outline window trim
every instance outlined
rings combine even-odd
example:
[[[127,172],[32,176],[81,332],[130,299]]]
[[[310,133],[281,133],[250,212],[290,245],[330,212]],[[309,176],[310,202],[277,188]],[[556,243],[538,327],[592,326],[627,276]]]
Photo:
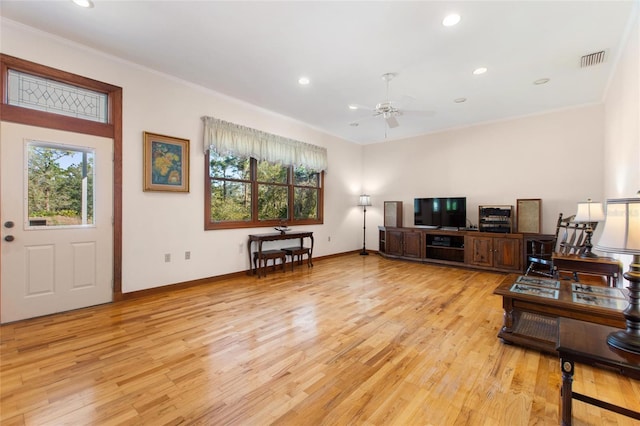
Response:
[[[313,187],[293,184],[292,171],[293,166],[288,166],[287,181],[288,194],[289,200],[288,217],[286,221],[289,226],[323,224],[324,216],[324,171],[318,172],[318,187]],[[204,156],[204,202],[204,230],[210,230],[273,227],[281,224],[281,220],[272,220],[260,221],[254,218],[258,218],[258,208],[257,201],[258,193],[257,189],[259,182],[257,181],[256,168],[257,160],[251,157],[251,171],[250,175],[251,189],[251,211],[252,221],[236,221],[214,222],[210,221],[211,213],[211,181],[209,163],[210,153],[208,149]],[[304,219],[294,220],[293,216],[294,214],[293,204],[295,188],[312,188],[318,190],[318,204],[317,209],[318,215],[318,219]]]

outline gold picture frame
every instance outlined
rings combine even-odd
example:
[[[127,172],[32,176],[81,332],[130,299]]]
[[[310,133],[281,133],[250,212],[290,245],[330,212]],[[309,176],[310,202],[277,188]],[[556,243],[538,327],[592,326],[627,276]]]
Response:
[[[143,146],[144,156],[143,164],[144,174],[144,191],[183,192],[189,192],[189,140],[147,132],[143,132],[143,136],[144,148]]]

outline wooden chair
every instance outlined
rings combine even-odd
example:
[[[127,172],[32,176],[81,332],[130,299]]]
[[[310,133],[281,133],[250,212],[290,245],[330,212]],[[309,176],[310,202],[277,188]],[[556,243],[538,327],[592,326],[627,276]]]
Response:
[[[307,257],[307,263],[308,267],[312,267],[311,258],[311,249],[307,247],[299,246],[293,247],[287,247],[281,249],[285,254],[291,258],[291,269],[293,272],[295,258],[298,257],[298,264],[301,265],[303,256],[306,255]]]
[[[261,271],[264,271],[265,278],[267,274],[268,261],[272,260],[274,272],[276,268],[276,261],[280,258],[281,265],[283,272],[285,271],[286,253],[282,250],[264,250],[260,253],[257,251],[253,253],[253,257],[254,269],[256,269],[258,273],[258,277],[261,277]]]
[[[529,255],[527,260],[529,264],[527,269],[525,275],[532,273],[552,278],[557,278],[553,266],[552,256],[555,253],[563,255],[581,255],[586,249],[585,245],[587,237],[587,229],[590,225],[592,230],[596,230],[597,222],[585,223],[578,223],[573,221],[575,215],[564,218],[561,212],[558,218],[555,234],[553,240],[532,240],[531,254]],[[577,274],[574,271],[573,276],[574,280],[578,281]]]

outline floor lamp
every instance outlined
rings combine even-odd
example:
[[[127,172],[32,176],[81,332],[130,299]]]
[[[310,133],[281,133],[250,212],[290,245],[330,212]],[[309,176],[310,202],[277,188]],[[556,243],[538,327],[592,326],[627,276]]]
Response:
[[[370,196],[366,194],[362,194],[359,198],[358,206],[363,206],[363,248],[359,255],[368,255],[368,252],[366,250],[366,207],[371,205],[371,201]]]
[[[595,248],[601,251],[633,255],[629,270],[623,274],[624,278],[629,281],[629,304],[623,312],[626,322],[626,330],[621,330],[609,334],[607,341],[609,345],[619,349],[640,355],[640,198],[630,198],[626,199],[613,199],[607,200],[606,214],[604,230],[598,243]]]

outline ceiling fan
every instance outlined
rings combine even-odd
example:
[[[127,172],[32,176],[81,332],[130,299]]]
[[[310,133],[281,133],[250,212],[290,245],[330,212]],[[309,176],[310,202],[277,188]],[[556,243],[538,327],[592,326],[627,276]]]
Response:
[[[382,79],[386,82],[386,100],[377,104],[374,111],[374,116],[378,116],[382,115],[390,129],[400,126],[396,118],[398,116],[402,113],[394,106],[394,102],[389,100],[389,82],[397,75],[394,73],[386,73],[382,75]]]
[[[372,112],[372,115],[359,121],[354,121],[349,124],[352,126],[357,126],[361,123],[359,122],[372,117],[382,117],[385,121],[385,139],[387,129],[397,128],[400,124],[397,118],[407,112],[417,112],[415,111],[400,110],[400,101],[389,99],[389,83],[398,75],[395,73],[384,73],[381,77],[386,83],[386,95],[385,100],[376,104],[374,108],[358,105],[357,104],[353,105],[354,109],[364,109]],[[409,100],[413,100],[412,97],[406,95],[402,98]],[[424,115],[431,115],[434,113],[424,112],[419,112]]]

